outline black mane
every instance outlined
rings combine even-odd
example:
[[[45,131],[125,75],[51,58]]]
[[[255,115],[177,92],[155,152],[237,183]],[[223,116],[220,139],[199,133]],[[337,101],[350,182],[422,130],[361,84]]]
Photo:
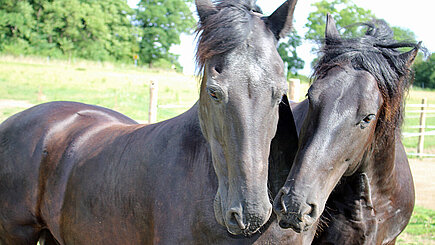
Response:
[[[313,76],[313,80],[326,76],[329,69],[335,66],[341,66],[349,64],[355,69],[364,70],[368,72],[376,78],[380,90],[384,98],[384,109],[382,121],[392,122],[395,126],[400,126],[402,122],[404,95],[408,90],[411,84],[409,64],[409,60],[400,56],[404,53],[397,48],[418,48],[420,44],[409,42],[401,42],[393,39],[393,32],[384,20],[375,20],[369,23],[360,24],[368,27],[367,31],[362,37],[354,38],[328,38],[323,41],[323,46],[321,50],[322,56],[315,67]]]
[[[255,5],[255,1],[228,0],[230,1],[219,1],[216,5],[216,11],[211,11],[206,17],[202,17],[199,23],[196,31],[198,39],[198,43],[196,53],[196,61],[201,70],[205,66],[205,61],[215,55],[224,53],[234,48],[246,39],[251,29],[251,21],[252,15],[249,13],[252,11],[261,13],[261,9]]]

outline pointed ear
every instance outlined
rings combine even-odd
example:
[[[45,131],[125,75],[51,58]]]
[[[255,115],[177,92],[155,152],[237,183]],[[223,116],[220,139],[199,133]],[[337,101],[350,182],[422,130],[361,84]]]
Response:
[[[404,61],[405,65],[405,66],[409,68],[413,63],[421,47],[421,43],[423,42],[419,42],[415,48],[405,53],[400,54],[400,58]]]
[[[334,40],[336,41],[340,39],[340,35],[337,29],[336,24],[331,14],[328,13],[327,15],[326,22],[325,35],[326,43],[329,44]]]
[[[201,22],[205,20],[208,16],[217,12],[216,6],[210,1],[212,0],[195,0],[195,4],[197,9],[198,15],[200,19]]]
[[[293,18],[294,11],[297,0],[287,0],[286,2],[282,4],[279,8],[274,11],[273,14],[266,18],[266,23],[269,28],[274,34],[277,39],[282,38],[289,34],[290,31],[292,26]]]

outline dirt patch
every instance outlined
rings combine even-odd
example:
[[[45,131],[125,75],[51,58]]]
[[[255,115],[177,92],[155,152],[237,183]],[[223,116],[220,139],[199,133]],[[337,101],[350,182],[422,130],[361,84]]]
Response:
[[[11,108],[15,107],[24,108],[32,107],[34,105],[26,101],[18,100],[0,100],[0,109],[7,108]]]
[[[435,158],[430,158],[426,159],[421,159],[423,160],[415,159],[409,159],[411,170],[413,175],[414,183],[416,191],[416,205],[435,210]]]

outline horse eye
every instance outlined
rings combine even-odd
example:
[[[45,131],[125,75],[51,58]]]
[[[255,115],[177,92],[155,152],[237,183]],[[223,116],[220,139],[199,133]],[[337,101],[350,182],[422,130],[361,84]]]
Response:
[[[218,101],[219,99],[217,95],[216,89],[215,91],[213,88],[208,88],[207,91],[210,96],[213,100]]]
[[[371,114],[367,116],[362,120],[366,123],[371,123],[369,122],[375,118],[375,115],[373,114]]]
[[[361,123],[359,123],[362,129],[366,128],[369,124],[375,117],[375,115],[374,114],[371,114],[367,115],[364,119],[359,122]]]

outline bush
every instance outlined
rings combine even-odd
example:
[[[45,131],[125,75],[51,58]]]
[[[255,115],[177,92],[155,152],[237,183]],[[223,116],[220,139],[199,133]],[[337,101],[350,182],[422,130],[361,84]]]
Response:
[[[30,44],[26,41],[22,39],[17,39],[13,41],[3,44],[0,48],[1,51],[6,54],[9,54],[17,56],[18,55],[28,54],[32,52],[32,48]]]

